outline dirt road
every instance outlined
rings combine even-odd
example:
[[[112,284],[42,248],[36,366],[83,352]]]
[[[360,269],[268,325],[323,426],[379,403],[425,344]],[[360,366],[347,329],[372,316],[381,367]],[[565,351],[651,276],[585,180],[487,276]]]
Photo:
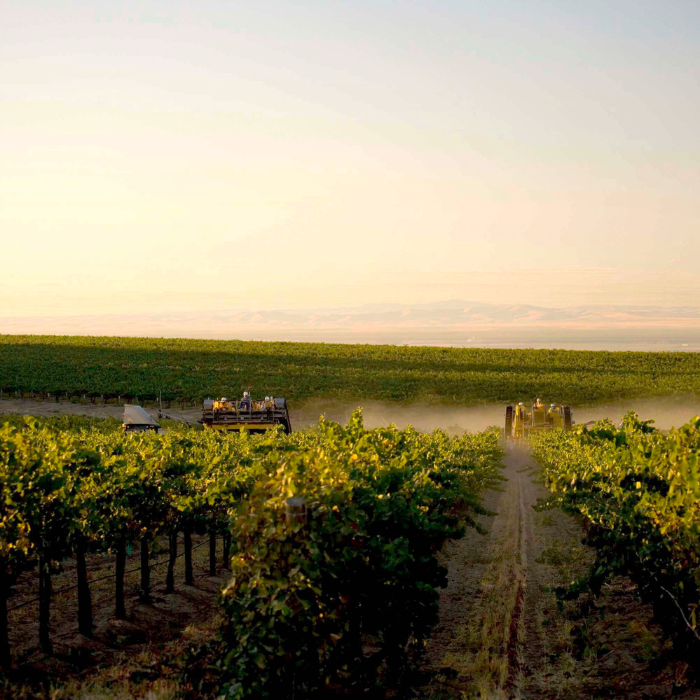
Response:
[[[500,490],[486,493],[485,506],[497,514],[479,518],[485,534],[470,530],[465,538],[451,544],[444,554],[448,572],[448,586],[440,596],[440,622],[428,644],[425,669],[431,679],[422,696],[434,700],[452,698],[518,698],[669,697],[671,693],[697,698],[694,690],[674,687],[681,666],[671,657],[652,619],[651,610],[639,602],[629,581],[620,578],[607,587],[601,599],[558,604],[553,588],[567,585],[585,572],[593,557],[593,551],[581,544],[582,524],[557,508],[539,512],[533,507],[548,494],[536,479],[537,473],[526,450],[510,449],[504,460],[505,481]]]
[[[124,409],[122,405],[84,402],[57,401],[24,399],[3,398],[0,402],[0,415],[15,414],[39,417],[50,417],[64,415],[84,416],[94,418],[109,418],[122,419]],[[201,407],[196,407],[183,410],[176,408],[164,410],[164,412],[176,419],[183,419],[195,423],[201,416]],[[155,417],[158,413],[157,407],[148,406],[147,410]]]
[[[493,697],[520,695],[531,678],[546,671],[547,639],[543,638],[541,621],[548,615],[547,605],[554,603],[550,595],[546,602],[540,587],[554,584],[558,573],[550,566],[539,562],[543,550],[557,538],[575,546],[580,538],[580,529],[576,522],[560,513],[548,513],[556,523],[555,527],[537,527],[544,516],[535,512],[532,506],[547,493],[533,481],[528,453],[514,448],[506,456],[502,490],[488,492],[484,505],[497,514],[480,518],[486,533],[469,532],[464,539],[451,545],[447,555],[449,583],[441,598],[440,623],[429,644],[427,656],[429,665],[439,676],[434,685],[439,695],[458,697],[457,692]]]

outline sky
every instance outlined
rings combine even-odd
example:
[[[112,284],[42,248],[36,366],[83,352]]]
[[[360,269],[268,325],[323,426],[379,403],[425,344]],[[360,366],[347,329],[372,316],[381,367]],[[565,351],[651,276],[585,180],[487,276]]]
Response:
[[[555,305],[610,304],[696,305],[700,283],[700,8],[698,0],[534,0],[357,2],[179,0],[126,2],[38,1],[5,5],[0,26],[0,317],[238,308],[258,309],[347,306],[375,302],[419,303],[454,298],[483,302]]]

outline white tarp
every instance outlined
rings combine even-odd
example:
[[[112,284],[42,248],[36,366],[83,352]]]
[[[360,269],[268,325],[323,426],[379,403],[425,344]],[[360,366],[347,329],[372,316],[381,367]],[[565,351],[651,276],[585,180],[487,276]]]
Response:
[[[132,405],[126,404],[124,407],[123,420],[123,424],[128,425],[145,425],[157,427],[160,427],[158,423],[145,411],[143,407],[136,405]]]

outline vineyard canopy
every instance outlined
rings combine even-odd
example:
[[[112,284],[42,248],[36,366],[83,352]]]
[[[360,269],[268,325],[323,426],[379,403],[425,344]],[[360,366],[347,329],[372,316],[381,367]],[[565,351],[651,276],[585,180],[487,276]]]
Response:
[[[549,401],[575,406],[588,405],[606,401],[658,396],[700,397],[700,353],[666,353],[419,347],[272,342],[135,338],[0,335],[0,391],[8,392],[41,392],[55,394],[127,397],[200,400],[207,397],[228,396],[249,387],[253,392],[285,397],[297,405],[311,399],[369,400],[458,404],[509,403],[546,393]]]

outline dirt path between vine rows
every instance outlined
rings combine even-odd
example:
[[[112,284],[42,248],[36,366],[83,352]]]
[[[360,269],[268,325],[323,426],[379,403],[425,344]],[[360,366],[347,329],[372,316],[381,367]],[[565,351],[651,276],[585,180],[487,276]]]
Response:
[[[448,586],[440,594],[440,621],[427,644],[425,670],[428,681],[420,696],[432,700],[480,698],[521,698],[668,697],[672,695],[698,698],[697,683],[681,677],[688,667],[674,659],[653,621],[651,611],[634,596],[635,588],[624,578],[607,585],[601,598],[560,605],[552,589],[569,584],[585,571],[594,558],[592,550],[582,545],[582,523],[556,508],[539,512],[532,507],[548,495],[537,479],[533,460],[525,449],[509,448],[504,459],[503,486],[484,495],[484,506],[497,514],[478,518],[486,534],[470,530],[464,539],[450,543],[443,553],[448,570]]]
[[[505,455],[503,476],[507,479],[498,491],[489,491],[484,498],[484,506],[497,514],[479,518],[485,534],[470,530],[464,539],[450,544],[445,553],[448,567],[448,586],[440,596],[440,622],[429,643],[427,651],[428,665],[437,676],[432,685],[443,694],[459,697],[457,691],[493,695],[495,691],[507,697],[509,689],[521,686],[523,676],[527,671],[526,645],[528,609],[534,605],[536,596],[528,585],[530,579],[536,580],[536,555],[533,551],[534,512],[532,507],[540,495],[528,472],[529,459],[525,451],[514,450]]]

